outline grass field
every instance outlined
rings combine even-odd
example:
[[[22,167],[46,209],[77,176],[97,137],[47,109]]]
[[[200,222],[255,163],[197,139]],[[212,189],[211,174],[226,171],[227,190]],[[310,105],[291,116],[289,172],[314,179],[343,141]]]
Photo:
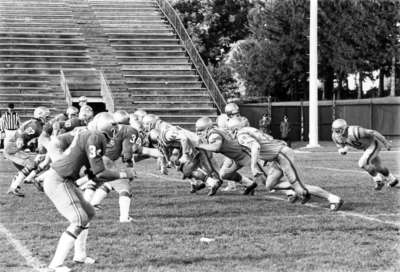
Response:
[[[131,207],[131,214],[136,220],[131,224],[118,223],[118,199],[115,193],[105,200],[102,210],[97,213],[91,225],[88,243],[88,253],[98,261],[92,266],[71,264],[72,255],[66,264],[78,271],[288,271],[400,271],[400,248],[399,239],[400,215],[399,188],[385,188],[378,192],[373,190],[373,183],[368,176],[357,168],[357,161],[361,153],[353,152],[341,157],[331,145],[325,148],[311,152],[306,151],[297,153],[296,160],[304,182],[320,186],[342,197],[345,203],[341,211],[332,213],[328,208],[328,203],[322,200],[314,199],[305,205],[288,203],[283,196],[277,193],[267,193],[260,185],[254,196],[244,196],[237,192],[220,192],[214,197],[207,197],[206,190],[194,195],[189,194],[189,185],[180,180],[178,174],[171,170],[168,176],[160,176],[155,169],[155,161],[149,160],[136,165],[140,175],[134,184],[134,200]],[[25,185],[24,190],[27,194],[25,198],[12,197],[4,194],[14,173],[13,167],[2,158],[0,171],[0,271],[38,271],[50,261],[60,234],[68,224],[58,213],[44,194],[37,191],[30,185]],[[400,172],[399,148],[393,151],[380,153],[384,163],[398,176]],[[202,238],[210,238],[205,243]]]

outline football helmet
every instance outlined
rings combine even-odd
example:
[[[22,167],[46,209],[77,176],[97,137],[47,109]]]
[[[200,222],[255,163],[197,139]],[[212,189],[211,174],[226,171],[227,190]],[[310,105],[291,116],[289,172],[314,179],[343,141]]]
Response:
[[[50,110],[46,107],[40,106],[41,107],[37,107],[34,111],[34,118],[41,120],[44,122],[49,118],[50,114]]]
[[[228,118],[227,114],[222,114],[218,116],[216,120],[217,126],[222,129],[226,130],[227,128],[227,124],[229,120],[229,116]]]
[[[115,112],[114,113],[114,117],[115,121],[119,124],[122,124],[129,125],[129,122],[130,118],[128,112],[127,112],[124,110],[119,110]]]
[[[99,131],[106,135],[107,139],[112,139],[117,132],[118,130],[117,123],[114,118],[113,114],[106,112],[102,112],[98,114],[94,117],[94,119],[90,122],[90,126],[87,127],[90,129]]]
[[[336,119],[332,124],[332,132],[333,132],[339,135],[343,135],[345,132],[348,126],[346,121],[343,119]]]
[[[228,122],[228,129],[235,137],[236,135],[237,131],[244,127],[245,127],[245,120],[240,117],[233,117],[235,118],[231,118]]]
[[[73,117],[77,116],[79,112],[78,108],[77,108],[73,106],[69,106],[66,111],[66,113],[69,119],[72,117]]]
[[[79,112],[79,114],[78,118],[80,119],[88,122],[89,121],[93,118],[94,113],[92,107],[88,106],[90,105],[85,105],[83,106],[82,106]]]
[[[81,103],[82,102],[87,103],[87,97],[85,96],[81,96],[80,98],[79,96],[78,102]]]
[[[229,117],[240,116],[239,108],[237,104],[233,103],[228,103],[225,107],[225,114]]]
[[[130,126],[137,130],[138,131],[143,131],[144,129],[143,125],[140,121],[133,119],[132,121],[130,118]]]
[[[195,126],[196,130],[196,134],[201,137],[205,137],[206,136],[209,129],[212,128],[213,124],[211,119],[208,117],[201,117],[196,121]]]
[[[136,110],[134,113],[137,117],[138,115],[138,120],[141,121],[143,121],[144,116],[148,115],[147,114],[147,112],[143,110],[139,109],[140,110]]]
[[[144,130],[149,132],[151,130],[155,128],[156,123],[158,119],[158,117],[156,115],[152,114],[148,114],[143,117],[142,121],[144,129]]]
[[[151,129],[149,132],[148,136],[151,143],[153,144],[157,144],[158,142],[158,140],[160,136],[160,131],[157,129]]]

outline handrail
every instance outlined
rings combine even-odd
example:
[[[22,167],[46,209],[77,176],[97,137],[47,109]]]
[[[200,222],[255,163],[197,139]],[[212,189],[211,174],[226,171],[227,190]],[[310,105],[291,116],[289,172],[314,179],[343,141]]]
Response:
[[[189,56],[194,65],[207,88],[213,100],[220,112],[223,112],[226,104],[226,100],[221,93],[217,85],[213,79],[200,55],[195,47],[182,22],[174,9],[167,0],[156,0],[161,10],[175,30],[178,35],[182,41]]]
[[[112,93],[110,88],[106,80],[102,71],[99,71],[100,78],[101,88],[100,92],[103,99],[105,103],[106,109],[110,112],[114,112],[115,108],[114,107],[114,101]]]
[[[68,85],[68,83],[65,77],[64,73],[62,69],[60,69],[60,85],[63,90],[64,94],[68,107],[71,106],[72,106],[72,98]]]

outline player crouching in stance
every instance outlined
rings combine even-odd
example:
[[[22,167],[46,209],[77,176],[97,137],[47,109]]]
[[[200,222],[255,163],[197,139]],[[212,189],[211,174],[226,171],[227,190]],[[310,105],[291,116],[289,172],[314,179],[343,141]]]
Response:
[[[133,154],[132,148],[139,136],[138,131],[129,125],[129,115],[126,111],[120,110],[114,113],[114,119],[118,125],[118,129],[111,140],[106,149],[105,156],[103,156],[103,161],[106,167],[110,169],[119,169],[133,166],[132,158]],[[126,223],[134,221],[129,215],[132,193],[131,183],[129,179],[118,179],[106,182],[97,189],[91,198],[90,202],[95,208],[100,206],[100,204],[113,189],[119,194],[120,220],[121,223]],[[104,122],[96,116],[94,122]]]
[[[389,187],[395,187],[398,183],[398,179],[392,174],[391,174],[387,168],[381,165],[381,160],[378,155],[383,146],[388,150],[391,150],[391,145],[382,134],[374,130],[368,129],[358,126],[348,126],[347,122],[343,119],[336,119],[332,124],[332,139],[339,149],[338,152],[342,155],[346,155],[350,146],[356,149],[365,150],[358,162],[359,167],[368,172],[372,177],[376,184],[375,186],[375,190],[381,190],[387,179]]]
[[[300,180],[293,162],[293,150],[285,145],[282,141],[275,140],[271,137],[252,127],[246,126],[240,118],[231,118],[228,123],[228,128],[231,132],[232,136],[237,139],[238,143],[250,151],[251,160],[250,165],[254,180],[263,182],[269,191],[273,189],[279,183],[280,177],[285,176],[290,184],[288,184],[296,193],[297,196],[301,198],[303,204],[309,200],[310,195],[307,189]],[[270,162],[275,161],[281,171],[279,179],[267,178],[262,168],[259,163],[259,160]]]
[[[28,143],[38,137],[42,132],[44,126],[50,114],[49,108],[44,107],[39,107],[34,110],[34,118],[31,119],[22,124],[14,136],[6,145],[4,151],[4,156],[13,163],[18,170],[17,175],[13,179],[7,193],[24,198],[24,194],[19,191],[19,189],[25,179],[31,172],[32,170],[37,169],[38,161],[33,160],[29,154],[24,151],[28,147]]]
[[[55,271],[71,271],[63,263],[69,252],[75,246],[74,261],[82,263],[93,263],[94,260],[86,256],[86,242],[89,222],[95,214],[94,208],[86,201],[80,191],[75,184],[75,180],[79,178],[80,169],[84,166],[90,170],[96,180],[105,181],[113,180],[123,178],[134,178],[135,174],[132,170],[128,169],[122,172],[113,171],[105,168],[102,157],[106,149],[106,144],[112,139],[113,135],[117,132],[118,128],[112,115],[108,113],[99,113],[101,122],[97,122],[88,130],[81,131],[75,136],[69,133],[58,136],[57,139],[60,143],[65,142],[71,143],[61,156],[54,160],[50,168],[44,175],[43,187],[45,193],[53,203],[57,209],[70,223],[68,227],[61,236],[54,256],[49,267]]]
[[[209,152],[220,153],[226,157],[224,163],[219,172],[219,177],[224,180],[225,179],[244,184],[246,187],[243,193],[245,195],[252,194],[257,185],[257,183],[237,172],[241,168],[247,165],[250,165],[250,156],[245,152],[243,147],[226,132],[213,126],[212,120],[207,117],[202,117],[197,120],[195,125],[197,134],[203,142],[198,145],[198,148]]]
[[[274,189],[277,190],[282,190],[286,193],[290,193],[296,187],[296,183],[300,182],[294,164],[294,150],[288,147],[284,141],[277,140],[255,128],[247,126],[238,118],[234,118],[228,121],[228,127],[232,134],[238,141],[242,145],[246,147],[251,151],[252,163],[251,167],[254,177],[261,176],[268,190]],[[337,210],[344,204],[340,197],[329,192],[317,186],[304,184],[305,189],[312,195],[328,200],[330,204],[330,208],[333,212]],[[264,172],[265,167],[261,167],[260,159],[268,162],[266,171]],[[297,198],[297,193],[289,197],[289,202],[295,202]],[[267,177],[262,176],[266,173]]]

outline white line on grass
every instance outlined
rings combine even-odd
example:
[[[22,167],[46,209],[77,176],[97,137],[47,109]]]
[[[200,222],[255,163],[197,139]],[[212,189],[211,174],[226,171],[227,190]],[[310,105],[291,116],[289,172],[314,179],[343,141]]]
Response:
[[[346,216],[348,216],[360,218],[365,220],[377,222],[398,227],[400,227],[400,222],[393,221],[383,220],[369,216],[360,213],[345,211],[336,211],[335,213]],[[180,182],[184,182],[185,181],[179,179],[173,178],[169,178],[161,176],[156,174],[150,173],[142,173],[140,174],[151,176],[170,181]],[[278,200],[287,202],[287,200],[286,199],[275,196],[265,196],[265,198],[270,199]],[[327,209],[318,205],[309,203],[304,204],[304,205],[309,207],[321,209]]]
[[[20,255],[25,259],[26,263],[36,271],[40,272],[44,271],[43,267],[46,267],[46,265],[36,258],[32,256],[34,255],[30,252],[30,250],[25,247],[20,241],[13,237],[13,235],[4,225],[0,223],[0,233],[2,233],[13,246]]]
[[[347,169],[331,168],[327,167],[311,166],[302,166],[302,168],[316,169],[325,170],[333,171],[338,172],[344,172],[353,173],[369,175],[366,171],[356,170]],[[398,175],[399,175],[399,173],[393,173],[391,174]]]

